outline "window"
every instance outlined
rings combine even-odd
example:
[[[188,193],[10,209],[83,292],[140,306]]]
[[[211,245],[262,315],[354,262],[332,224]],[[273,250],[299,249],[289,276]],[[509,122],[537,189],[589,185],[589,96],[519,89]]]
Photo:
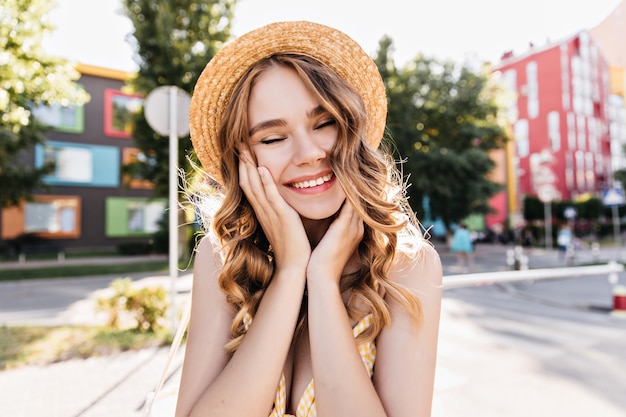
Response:
[[[569,191],[573,190],[575,185],[574,180],[574,165],[573,158],[571,154],[567,154],[566,157],[565,180],[566,186]]]
[[[576,121],[574,113],[569,112],[567,115],[567,127],[568,149],[572,150],[576,149]]]
[[[539,114],[539,97],[538,74],[538,67],[536,61],[532,61],[527,64],[526,68],[527,86],[527,107],[528,117],[531,119],[536,118]]]
[[[24,234],[34,234],[41,237],[52,238],[76,238],[80,237],[81,198],[76,196],[37,195],[30,201],[24,202],[18,206],[2,210],[2,239],[12,239]]]
[[[568,49],[567,44],[562,44],[560,48],[561,77],[562,87],[562,105],[564,110],[570,110],[570,81],[569,60]]]
[[[552,111],[548,113],[548,133],[552,150],[556,151],[560,150],[561,146],[560,125],[560,114],[556,111]]]
[[[104,125],[105,135],[123,138],[130,138],[132,134],[133,116],[139,112],[143,105],[143,97],[136,95],[126,94],[118,90],[105,89]]]
[[[578,150],[586,150],[587,146],[586,121],[585,117],[580,114],[577,118],[577,126],[578,134],[577,132],[578,144]]]
[[[56,130],[73,133],[82,133],[84,130],[84,106],[70,106],[52,105],[50,106],[40,106],[33,109],[33,114],[38,121]]]
[[[590,151],[585,154],[585,173],[586,183],[587,189],[591,191],[595,188],[595,182],[594,155]]]
[[[143,152],[136,148],[124,148],[122,152],[122,162],[124,166],[128,165],[135,162],[144,162],[150,158],[146,156]],[[129,173],[124,175],[124,184],[131,188],[138,189],[154,189],[154,184],[150,181],[142,178],[137,175],[134,175]]]
[[[517,95],[517,71],[511,69],[506,71],[503,75],[503,80],[505,88],[508,94],[513,94]],[[511,121],[517,120],[519,116],[519,113],[517,105],[517,96],[510,100],[509,105],[506,111],[508,119]]]
[[[143,236],[151,234],[155,232],[159,229],[158,222],[163,216],[167,206],[166,199],[129,198],[111,197],[106,199],[106,237],[122,237]]]
[[[63,106],[59,104],[55,104],[53,105],[42,105],[34,107],[32,110],[33,115],[39,122],[59,131],[74,133],[82,133],[84,130],[84,105],[74,106]],[[82,86],[77,86],[81,89],[82,89]]]
[[[520,158],[529,156],[529,129],[528,120],[521,119],[515,122],[514,129],[515,140],[517,145],[517,153]]]
[[[38,168],[43,166],[47,163],[54,163],[55,167],[53,174],[47,176],[43,179],[47,184],[62,185],[87,185],[105,187],[118,187],[120,180],[120,152],[117,147],[77,144],[63,142],[49,141],[44,145],[37,145],[35,149],[35,164]]]
[[[578,191],[585,191],[585,174],[584,157],[584,153],[581,151],[575,151],[575,157],[576,187]]]

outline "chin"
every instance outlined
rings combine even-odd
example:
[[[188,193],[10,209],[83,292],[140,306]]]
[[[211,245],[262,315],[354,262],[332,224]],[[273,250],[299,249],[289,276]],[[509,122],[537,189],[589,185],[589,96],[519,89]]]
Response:
[[[305,207],[301,207],[296,210],[302,218],[310,220],[324,220],[332,218],[336,216],[341,208],[343,204],[344,198],[338,204],[328,205],[330,204],[318,205],[309,205]]]

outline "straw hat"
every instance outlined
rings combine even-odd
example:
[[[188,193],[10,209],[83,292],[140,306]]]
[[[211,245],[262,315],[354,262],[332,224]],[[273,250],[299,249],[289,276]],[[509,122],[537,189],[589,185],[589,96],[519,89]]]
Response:
[[[277,54],[287,53],[304,55],[315,59],[333,70],[359,93],[364,103],[368,119],[367,124],[367,139],[372,146],[378,147],[382,138],[386,121],[387,103],[384,85],[380,74],[373,60],[352,38],[337,30],[320,24],[303,21],[273,23],[247,33],[227,44],[207,65],[197,81],[191,101],[190,112],[190,133],[195,151],[206,172],[218,182],[222,182],[220,167],[221,155],[218,146],[218,132],[222,116],[237,83],[256,62]]]

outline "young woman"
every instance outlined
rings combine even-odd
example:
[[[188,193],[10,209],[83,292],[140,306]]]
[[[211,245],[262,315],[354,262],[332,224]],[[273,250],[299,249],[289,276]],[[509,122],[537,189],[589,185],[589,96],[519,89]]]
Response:
[[[190,113],[191,137],[204,171],[221,187],[217,211],[207,210],[209,194],[198,204],[208,231],[195,256],[191,316],[176,416],[321,416],[430,416],[433,391],[441,294],[441,266],[438,255],[422,234],[405,200],[403,184],[392,159],[379,147],[384,131],[386,112],[385,88],[374,62],[351,38],[332,28],[308,22],[280,22],[255,30],[231,42],[210,61],[195,87]]]

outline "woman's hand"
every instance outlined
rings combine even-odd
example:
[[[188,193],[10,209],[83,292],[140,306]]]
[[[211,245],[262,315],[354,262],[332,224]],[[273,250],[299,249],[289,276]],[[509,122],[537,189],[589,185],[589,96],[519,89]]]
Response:
[[[322,239],[313,251],[307,269],[307,279],[323,279],[328,278],[333,280],[338,283],[344,269],[346,265],[357,248],[363,237],[364,231],[364,225],[362,220],[356,212],[352,204],[346,199],[338,215],[332,223]]]
[[[239,171],[239,183],[254,211],[273,250],[277,269],[294,267],[304,270],[308,264],[311,251],[310,245],[299,214],[282,198],[270,173],[265,167],[257,167],[248,150],[242,149],[240,154]]]

